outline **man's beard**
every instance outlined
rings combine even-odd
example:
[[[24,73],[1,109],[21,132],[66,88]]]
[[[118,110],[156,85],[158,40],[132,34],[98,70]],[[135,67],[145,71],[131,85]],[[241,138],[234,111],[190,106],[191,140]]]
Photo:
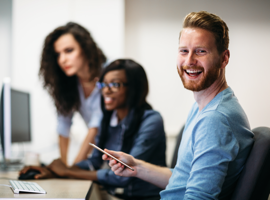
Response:
[[[220,65],[217,64],[216,66],[209,70],[207,74],[204,74],[204,68],[203,68],[199,66],[191,66],[193,67],[186,66],[182,66],[180,70],[179,69],[177,66],[178,73],[182,81],[184,87],[189,90],[193,91],[197,91],[197,92],[208,88],[209,87],[217,80],[220,74]],[[202,75],[202,76],[199,81],[197,80],[187,80],[184,78],[185,70],[188,70],[186,69],[200,70]]]

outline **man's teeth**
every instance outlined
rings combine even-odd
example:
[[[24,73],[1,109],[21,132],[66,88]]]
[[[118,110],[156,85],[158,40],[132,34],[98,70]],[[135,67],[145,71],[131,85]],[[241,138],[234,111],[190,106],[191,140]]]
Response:
[[[200,70],[186,70],[187,73],[199,73],[203,71]]]

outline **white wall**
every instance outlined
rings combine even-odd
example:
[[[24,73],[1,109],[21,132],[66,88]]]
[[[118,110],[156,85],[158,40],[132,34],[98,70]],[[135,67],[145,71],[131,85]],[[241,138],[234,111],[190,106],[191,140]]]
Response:
[[[176,135],[185,122],[189,109],[194,101],[192,93],[184,89],[176,71],[176,57],[178,38],[184,16],[191,11],[206,10],[217,14],[225,20],[230,30],[230,45],[231,57],[226,74],[228,83],[234,90],[240,102],[248,115],[252,128],[259,126],[270,126],[270,92],[268,88],[270,84],[268,76],[270,69],[267,58],[270,41],[270,17],[269,12],[270,2],[261,0],[256,2],[243,0],[233,1],[220,1],[202,0],[198,1],[168,0],[63,0],[12,0],[12,16],[3,19],[3,15],[11,15],[5,12],[9,7],[2,8],[3,2],[11,4],[11,0],[0,0],[0,79],[3,74],[11,76],[13,87],[31,92],[32,108],[32,122],[33,142],[25,148],[41,153],[41,160],[50,163],[52,152],[56,159],[59,155],[57,147],[56,120],[55,110],[52,101],[47,92],[43,90],[41,82],[38,78],[40,55],[44,39],[53,29],[70,21],[78,22],[90,30],[94,38],[110,59],[114,59],[123,56],[135,59],[145,67],[149,78],[150,86],[149,101],[155,109],[161,112],[165,122],[165,128],[168,135]],[[77,115],[72,130],[72,136],[73,146],[77,146],[82,140],[86,132],[85,126]],[[71,148],[70,162],[76,154],[77,148]],[[12,51],[9,49],[12,42]]]
[[[52,101],[49,95],[43,88],[38,76],[39,65],[41,52],[44,39],[53,29],[70,21],[77,22],[88,29],[97,43],[101,48],[109,59],[113,59],[124,56],[124,0],[118,0],[46,0],[13,0],[12,16],[13,42],[13,47],[12,58],[13,62],[11,78],[12,86],[19,89],[31,92],[32,124],[33,142],[25,149],[35,151],[40,153],[42,162],[50,162],[52,158],[52,151],[55,158],[59,157],[57,145],[58,137],[56,133],[56,112]],[[72,142],[70,151],[69,164],[73,160],[79,148],[72,148],[72,146],[78,147],[78,143],[82,141],[88,131],[82,119],[77,115],[74,121],[74,126],[72,126]]]
[[[12,1],[8,0],[0,0],[0,86],[2,86],[2,82],[4,77],[7,77],[11,75],[11,42],[12,44],[11,38],[12,28],[11,30],[12,13],[11,15],[12,5]]]
[[[229,28],[231,57],[226,72],[227,81],[229,85],[234,91],[240,102],[247,114],[252,128],[259,126],[266,126],[270,127],[270,108],[269,104],[270,100],[270,81],[269,77],[270,71],[269,61],[270,29],[270,1],[218,1],[202,0],[198,1],[170,0],[126,0],[126,12],[125,31],[126,35],[125,44],[125,56],[135,59],[145,67],[149,78],[150,88],[149,102],[153,105],[155,109],[161,112],[165,122],[165,128],[168,135],[174,135],[178,133],[181,127],[185,122],[189,109],[194,101],[192,92],[185,90],[177,73],[176,68],[176,57],[179,33],[181,29],[183,20],[186,14],[193,11],[205,10],[219,15],[227,24]]]

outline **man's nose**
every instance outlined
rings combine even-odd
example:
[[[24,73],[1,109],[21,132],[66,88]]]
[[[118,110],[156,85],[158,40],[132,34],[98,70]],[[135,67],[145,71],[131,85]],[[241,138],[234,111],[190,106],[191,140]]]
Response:
[[[197,64],[196,54],[192,52],[189,52],[188,56],[187,54],[186,65],[189,66],[193,66]]]

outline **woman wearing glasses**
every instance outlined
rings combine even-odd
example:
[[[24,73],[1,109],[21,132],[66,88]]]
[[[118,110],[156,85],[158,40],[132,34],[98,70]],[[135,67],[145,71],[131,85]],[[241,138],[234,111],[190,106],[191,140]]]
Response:
[[[123,151],[132,155],[135,157],[160,166],[165,166],[165,159],[166,141],[162,117],[157,111],[152,110],[151,106],[146,101],[146,97],[148,93],[148,83],[145,71],[140,65],[132,60],[126,59],[120,59],[111,63],[103,72],[97,85],[102,94],[102,105],[103,117],[101,125],[101,129],[97,137],[96,144],[101,148],[111,149],[117,151]],[[160,188],[136,178],[130,178],[117,176],[108,168],[102,168],[103,162],[102,157],[102,153],[94,148],[92,156],[85,160],[78,163],[70,168],[65,166],[60,159],[53,161],[52,164],[45,168],[35,167],[26,167],[20,172],[23,173],[30,169],[38,169],[41,173],[34,178],[45,178],[57,176],[93,180],[99,183],[110,193],[124,199],[159,199],[159,194]]]
[[[39,72],[39,76],[42,78],[44,87],[49,93],[53,99],[58,114],[57,121],[57,131],[59,135],[59,142],[62,161],[67,165],[67,157],[69,138],[70,128],[72,123],[72,119],[75,111],[79,112],[84,120],[88,128],[88,132],[77,156],[74,162],[75,163],[85,159],[92,149],[88,144],[89,142],[93,142],[98,130],[102,116],[100,105],[100,93],[95,86],[106,58],[102,51],[100,50],[88,31],[83,27],[78,24],[70,22],[63,26],[58,27],[46,37],[44,44],[41,61],[41,66]]]

